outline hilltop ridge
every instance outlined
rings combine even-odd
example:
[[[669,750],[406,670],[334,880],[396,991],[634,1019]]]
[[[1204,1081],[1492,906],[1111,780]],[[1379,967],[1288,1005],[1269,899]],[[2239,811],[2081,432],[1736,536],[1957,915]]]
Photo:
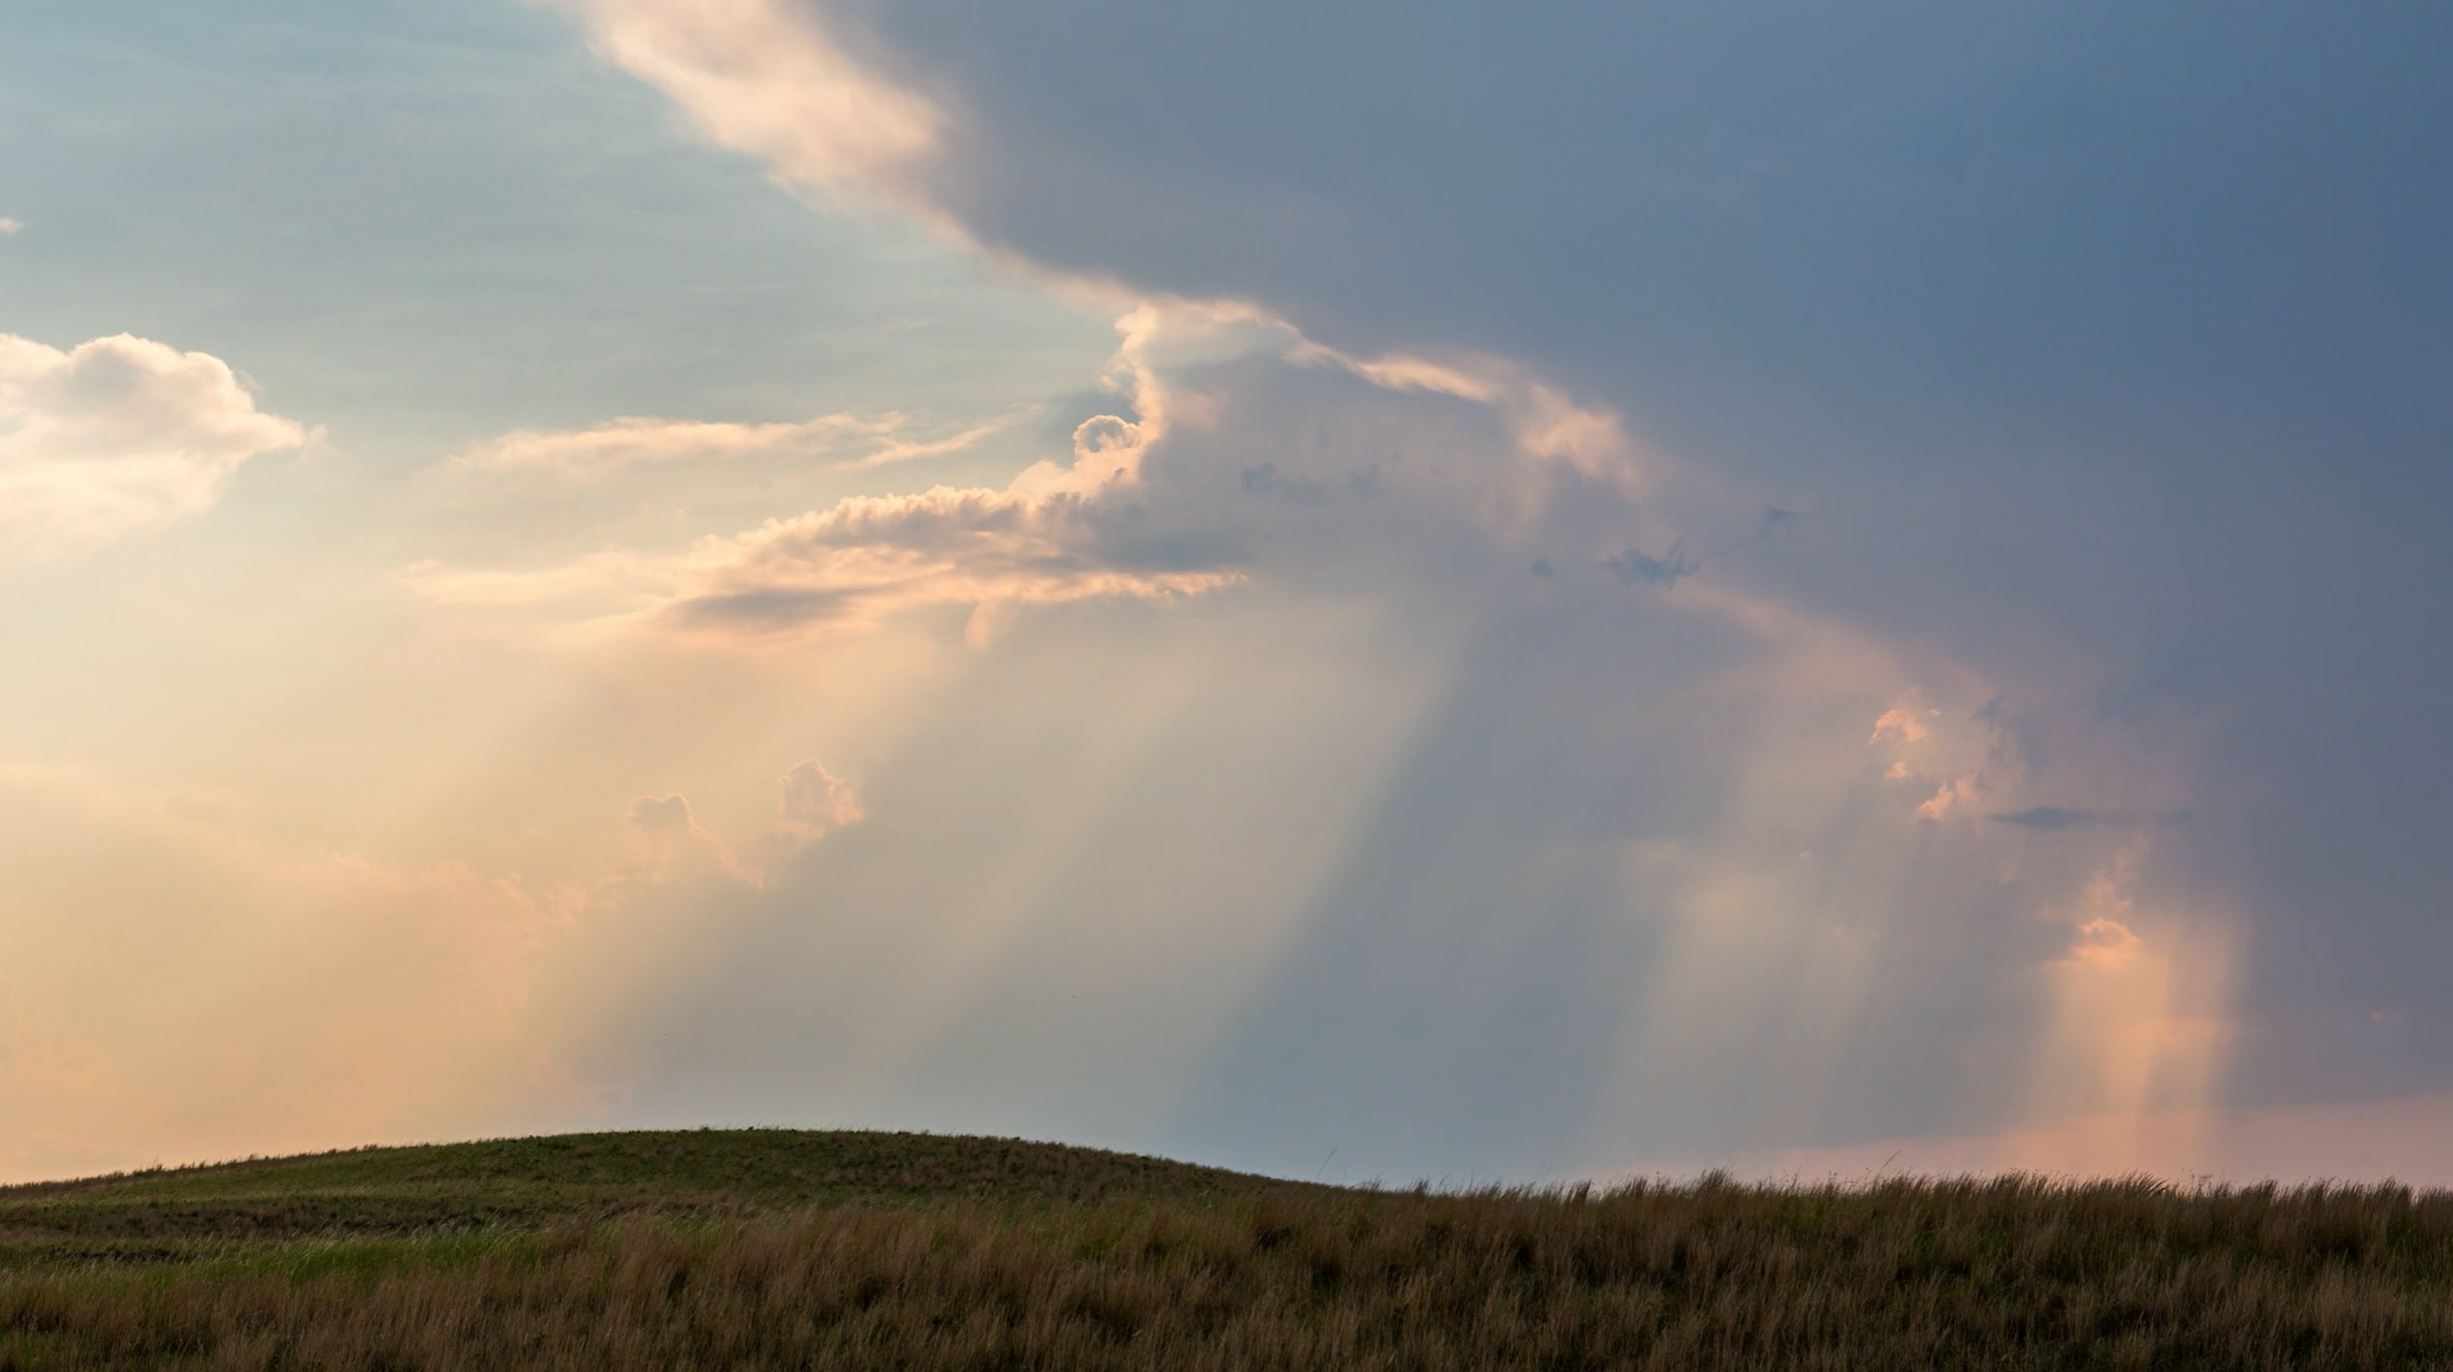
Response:
[[[750,1128],[545,1135],[452,1143],[369,1147],[281,1157],[247,1159],[0,1187],[0,1233],[131,1237],[367,1233],[583,1221],[630,1214],[736,1216],[851,1202],[1093,1203],[1124,1198],[1194,1200],[1304,1185],[1160,1158],[1023,1139],[905,1132]]]

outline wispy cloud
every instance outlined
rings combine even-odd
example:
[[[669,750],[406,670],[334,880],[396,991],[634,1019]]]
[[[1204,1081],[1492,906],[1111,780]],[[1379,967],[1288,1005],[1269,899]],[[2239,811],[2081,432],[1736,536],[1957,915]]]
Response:
[[[720,0],[683,6],[650,0],[560,0],[590,22],[595,45],[606,58],[666,92],[709,141],[761,158],[786,182],[832,194],[850,191],[883,196],[916,213],[932,213],[912,185],[945,140],[945,118],[927,99],[884,78],[850,54],[816,13],[764,0]]]
[[[591,601],[615,604],[625,614],[681,633],[756,640],[870,628],[896,615],[927,607],[968,606],[975,612],[975,639],[1007,608],[1116,597],[1161,600],[1203,594],[1241,580],[1240,571],[1220,566],[1149,568],[1110,546],[1111,522],[1087,497],[939,486],[917,494],[848,498],[827,509],[769,522],[737,536],[710,538],[667,556],[611,552],[535,571],[457,569],[429,562],[402,570],[400,583],[428,601],[505,607]]]
[[[691,630],[755,637],[867,626],[893,614],[931,605],[967,605],[989,617],[1002,607],[1118,597],[1158,600],[1202,594],[1240,579],[1226,568],[1145,570],[1124,563],[1104,549],[1102,521],[1085,498],[941,486],[915,495],[851,498],[828,510],[770,524],[736,538],[705,543],[694,553],[692,568],[662,613],[670,622]]]
[[[949,433],[927,434],[912,416],[896,410],[873,414],[834,413],[788,422],[713,421],[627,416],[592,425],[560,429],[519,429],[462,450],[445,465],[461,472],[541,472],[576,478],[601,476],[633,468],[681,463],[770,458],[833,456],[852,452],[835,465],[847,468],[868,468],[956,453],[1016,423],[1026,409]]]
[[[1008,429],[1034,411],[1036,407],[1024,407],[1007,414],[941,437],[929,438],[896,438],[863,455],[839,465],[849,469],[866,469],[952,454],[968,450],[987,438]]]

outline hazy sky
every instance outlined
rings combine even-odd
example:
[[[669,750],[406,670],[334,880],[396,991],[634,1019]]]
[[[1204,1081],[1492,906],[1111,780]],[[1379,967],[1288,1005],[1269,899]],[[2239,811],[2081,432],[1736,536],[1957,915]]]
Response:
[[[1878,1166],[2453,1177],[2453,612],[2453,261],[2453,13],[2428,6],[1870,4],[827,0],[20,1],[0,23],[0,1179],[373,1141],[644,1124],[869,1125],[1044,1136],[1325,1178],[1536,1178],[1717,1165],[1852,1174]]]

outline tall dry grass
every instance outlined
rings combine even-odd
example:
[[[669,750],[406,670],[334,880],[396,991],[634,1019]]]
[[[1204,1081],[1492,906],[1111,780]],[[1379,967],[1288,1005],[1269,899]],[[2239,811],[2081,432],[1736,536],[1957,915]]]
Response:
[[[1453,1195],[1293,1189],[1140,1199],[839,1205],[721,1219],[648,1217],[371,1240],[221,1244],[164,1261],[16,1259],[0,1272],[0,1369],[101,1366],[228,1368],[688,1367],[1127,1368],[2453,1368],[2453,1197],[2391,1187],[2215,1190],[2185,1194],[2147,1181],[2073,1186],[2016,1180],[1890,1183],[1863,1189],[1644,1185],[1613,1191]]]

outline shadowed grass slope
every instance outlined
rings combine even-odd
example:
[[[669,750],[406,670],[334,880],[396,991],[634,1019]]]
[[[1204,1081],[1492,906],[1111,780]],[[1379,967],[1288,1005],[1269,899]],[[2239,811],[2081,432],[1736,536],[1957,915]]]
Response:
[[[2453,1367],[2453,1195],[2392,1187],[2174,1190],[2145,1180],[2067,1185],[2026,1178],[1836,1186],[1637,1185],[1604,1191],[1376,1192],[1301,1185],[1089,1150],[932,1136],[758,1132],[592,1136],[338,1154],[0,1190],[0,1367],[604,1367],[1317,1368]]]

